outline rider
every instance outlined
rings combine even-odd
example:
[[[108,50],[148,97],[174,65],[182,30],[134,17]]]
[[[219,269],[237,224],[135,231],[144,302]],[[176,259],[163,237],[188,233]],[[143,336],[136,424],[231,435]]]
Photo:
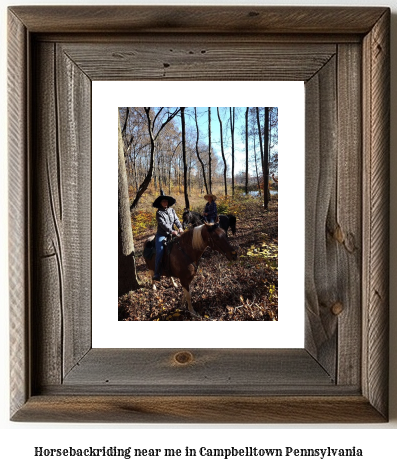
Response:
[[[166,238],[172,235],[176,235],[180,232],[183,232],[182,226],[174,210],[171,206],[175,204],[176,201],[173,197],[164,195],[164,191],[160,190],[160,195],[153,203],[153,207],[158,208],[156,213],[157,227],[157,231],[155,237],[156,258],[155,261],[155,272],[153,278],[154,281],[160,281],[161,271],[161,261],[164,250],[164,246],[163,244]],[[174,224],[179,229],[177,231],[173,229]]]
[[[204,196],[204,198],[207,202],[204,209],[203,215],[205,220],[209,223],[213,223],[216,221],[217,217],[217,206],[215,202],[216,198],[216,196],[212,194],[208,194]]]

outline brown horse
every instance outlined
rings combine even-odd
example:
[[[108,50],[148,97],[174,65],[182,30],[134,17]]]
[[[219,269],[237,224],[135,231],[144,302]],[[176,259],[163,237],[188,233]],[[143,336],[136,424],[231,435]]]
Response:
[[[189,287],[193,279],[197,273],[198,263],[205,249],[208,247],[225,255],[227,259],[232,261],[237,259],[237,252],[235,248],[230,245],[224,231],[220,228],[218,224],[206,224],[194,228],[192,231],[187,231],[180,235],[173,243],[168,262],[163,270],[163,275],[171,278],[176,287],[173,277],[179,278],[183,289],[183,294],[182,303],[187,302],[189,312],[196,315],[191,302],[191,295],[189,291]],[[155,263],[155,258],[153,255],[150,259],[144,259],[152,277],[154,273]],[[154,238],[152,237],[145,242],[145,248],[154,243]]]

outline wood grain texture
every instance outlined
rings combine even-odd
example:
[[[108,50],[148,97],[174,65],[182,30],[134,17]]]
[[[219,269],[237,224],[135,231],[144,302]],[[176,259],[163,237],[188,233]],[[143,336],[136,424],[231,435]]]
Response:
[[[72,7],[68,6],[50,7],[40,7],[18,6],[11,9],[32,32],[105,33],[162,33],[177,32],[181,34],[190,33],[245,33],[258,34],[285,33],[290,34],[297,33],[306,34],[321,33],[365,33],[371,30],[373,24],[380,18],[384,11],[382,7],[367,8],[329,7],[262,7],[258,6],[250,7],[216,6],[209,7],[195,6],[180,6],[176,7],[160,6],[131,7],[125,6],[90,6]]]
[[[276,45],[287,44],[299,44],[334,45],[344,43],[351,43],[361,44],[363,33],[346,33],[338,34],[331,32],[324,34],[317,33],[311,34],[285,33],[281,34],[273,33],[260,34],[247,31],[241,31],[238,35],[231,33],[209,32],[197,34],[183,33],[185,34],[171,33],[142,33],[130,31],[126,32],[109,33],[103,32],[89,33],[81,33],[77,32],[72,34],[55,32],[42,33],[38,32],[34,34],[35,40],[39,42],[55,42],[61,44],[85,44],[90,41],[94,44],[100,43],[118,45],[118,44],[141,43],[151,44],[155,47],[162,42],[169,42],[180,46],[185,44],[197,45],[201,43],[208,44],[214,42],[239,44],[242,46],[249,43],[262,44],[272,44]]]
[[[364,356],[363,363],[363,392],[386,417],[388,409],[388,393],[389,299],[389,184],[389,156],[390,136],[389,132],[390,102],[390,38],[389,34],[390,12],[387,10],[364,40],[364,75],[363,79],[364,113],[364,205],[363,238],[366,242],[363,254],[364,272],[363,285],[363,302],[364,306],[363,329]]]
[[[305,347],[323,366],[332,377],[336,378],[337,338],[337,318],[332,312],[332,307],[338,300],[338,269],[337,242],[330,234],[335,226],[336,214],[335,204],[337,160],[337,140],[336,125],[337,121],[336,76],[336,58],[334,57],[306,84],[306,121],[305,216]]]
[[[37,357],[36,384],[60,384],[63,377],[90,348],[91,270],[91,128],[90,123],[91,85],[88,79],[53,43],[39,43],[34,47],[37,64],[34,85],[36,103],[35,128],[35,178],[37,183],[33,207],[35,215],[34,229],[36,243],[35,272],[36,320],[34,330],[34,347]]]
[[[53,176],[58,178],[59,189],[62,204],[58,216],[62,229],[63,245],[65,249],[63,262],[64,292],[64,348],[63,367],[65,376],[76,363],[91,347],[91,278],[91,80],[70,59],[63,51],[63,47],[58,45],[55,50],[56,90],[56,105],[58,137],[58,174]]]
[[[235,394],[238,389],[241,393],[247,391],[259,393],[269,386],[277,387],[296,386],[328,386],[334,384],[333,380],[315,360],[303,349],[240,349],[197,349],[189,350],[191,361],[180,365],[175,357],[181,350],[173,349],[93,349],[83,358],[67,376],[62,384],[66,386],[79,388],[84,385],[101,386],[113,388],[119,386],[129,386],[131,391],[137,391],[143,387],[148,394],[171,388],[191,393],[220,388],[227,394]]]
[[[258,398],[243,396],[230,397],[220,396],[181,396],[177,395],[171,396],[137,397],[133,395],[122,396],[70,395],[49,397],[45,396],[32,397],[30,401],[18,411],[13,420],[22,422],[26,421],[90,423],[176,423],[180,424],[195,423],[227,423],[231,424],[246,423],[298,423],[377,423],[386,421],[364,397],[350,395],[342,397],[324,396],[275,397],[271,396]]]
[[[29,172],[27,155],[28,143],[28,128],[26,118],[28,107],[27,60],[29,46],[26,29],[13,14],[8,13],[8,38],[9,42],[8,57],[8,157],[9,175],[8,179],[9,189],[9,292],[10,314],[10,388],[11,392],[10,405],[11,414],[15,413],[26,401],[30,395],[29,352],[29,321],[30,305],[29,294],[30,288],[29,265],[30,261],[29,244],[29,196],[27,190],[29,186]]]
[[[56,117],[55,70],[54,66],[55,52],[53,44],[34,45],[35,60],[38,65],[35,71],[35,79],[33,85],[33,96],[35,97],[33,121],[33,150],[34,160],[33,171],[34,189],[32,201],[33,223],[34,254],[33,261],[33,287],[32,291],[34,307],[32,315],[32,349],[34,353],[33,374],[35,383],[33,390],[40,384],[60,384],[63,375],[62,360],[63,348],[64,292],[63,265],[64,251],[61,227],[58,216],[61,205],[60,183],[58,176],[58,146],[57,139],[58,133]]]
[[[333,313],[338,322],[337,384],[360,384],[362,355],[362,332],[361,328],[362,316],[362,204],[363,197],[362,124],[362,107],[361,103],[362,63],[361,47],[357,45],[339,45],[337,69],[338,73],[337,106],[337,122],[338,146],[335,203],[335,218],[328,232],[329,236],[336,240],[337,260],[336,268],[337,278],[337,296],[334,300]]]
[[[10,246],[12,271],[11,340],[12,369],[11,418],[18,421],[240,423],[381,422],[387,420],[388,252],[389,10],[382,8],[230,8],[64,7],[13,7],[9,14],[10,214]],[[240,80],[262,80],[272,75],[306,82],[307,109],[306,216],[306,350],[239,350],[195,350],[186,364],[175,362],[176,351],[152,350],[90,350],[90,189],[90,80],[149,79],[229,79],[232,70]],[[33,77],[33,93],[30,101],[28,77]],[[357,41],[357,34],[366,34],[363,45]],[[109,43],[102,42],[108,33]]]
[[[209,40],[176,42],[175,36],[164,36],[155,44],[142,43],[142,38],[131,38],[127,44],[102,43],[98,44],[68,44],[64,46],[65,53],[93,80],[295,80],[308,81],[336,52],[336,46],[332,44],[263,44],[260,48],[256,42],[241,43],[232,36],[216,40]]]

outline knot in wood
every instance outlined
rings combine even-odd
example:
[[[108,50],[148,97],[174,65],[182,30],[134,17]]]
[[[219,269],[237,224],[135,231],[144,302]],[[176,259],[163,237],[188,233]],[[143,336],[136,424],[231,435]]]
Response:
[[[342,313],[343,309],[344,308],[342,303],[340,302],[335,302],[331,308],[332,313],[336,316],[338,316]]]
[[[184,352],[177,352],[179,353],[175,354],[174,359],[177,363],[181,364],[185,364],[190,363],[193,361],[193,356],[190,352],[186,351],[182,351]]]
[[[341,245],[344,241],[345,237],[341,227],[338,225],[335,230],[333,235],[334,239],[336,239]]]

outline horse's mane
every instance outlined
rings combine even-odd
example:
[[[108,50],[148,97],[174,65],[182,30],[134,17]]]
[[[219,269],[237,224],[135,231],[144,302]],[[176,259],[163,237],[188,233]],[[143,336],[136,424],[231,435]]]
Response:
[[[204,226],[205,225],[201,225],[199,226],[194,228],[193,230],[193,234],[192,243],[193,249],[201,250],[205,248],[206,245],[204,241],[201,233]]]

